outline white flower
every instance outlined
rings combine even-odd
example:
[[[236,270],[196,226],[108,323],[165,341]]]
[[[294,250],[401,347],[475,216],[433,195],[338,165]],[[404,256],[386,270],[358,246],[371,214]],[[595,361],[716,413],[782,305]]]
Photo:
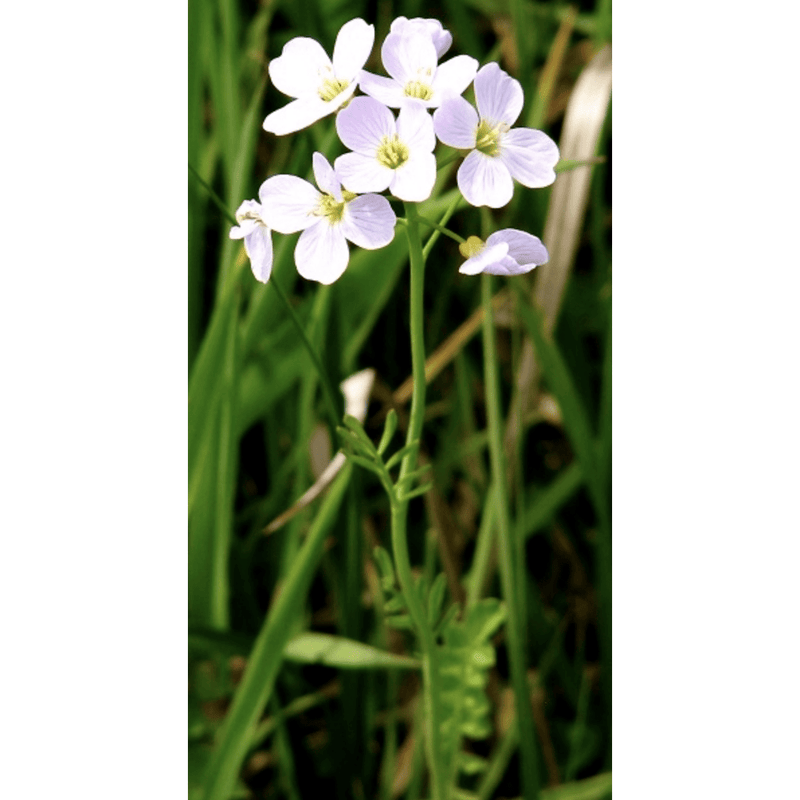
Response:
[[[394,236],[396,217],[385,197],[374,194],[357,195],[342,189],[340,181],[330,164],[322,154],[315,152],[313,156],[314,177],[322,193],[308,182],[293,175],[280,175],[267,179],[260,188],[259,195],[262,205],[262,216],[274,231],[286,234],[302,231],[295,250],[295,262],[300,276],[328,285],[338,279],[346,269],[349,259],[347,240],[365,249],[378,249],[390,243]]]
[[[391,110],[371,97],[357,97],[337,115],[336,126],[340,140],[353,151],[336,158],[335,169],[344,186],[354,192],[382,192],[388,188],[398,199],[417,202],[427,199],[431,194],[436,178],[436,160],[433,152],[436,142],[432,119],[420,102],[411,99],[404,104],[396,122]]]
[[[359,73],[369,57],[374,41],[374,27],[357,18],[343,25],[336,38],[332,62],[317,40],[305,37],[295,37],[284,46],[281,56],[269,63],[269,75],[277,89],[296,100],[268,115],[263,124],[264,129],[278,135],[285,135],[302,129],[340,108],[355,93]]]
[[[428,108],[438,107],[446,95],[460,95],[474,79],[479,64],[475,59],[465,55],[457,56],[438,66],[437,48],[427,30],[415,23],[405,23],[409,26],[406,32],[392,32],[385,39],[381,49],[382,62],[390,78],[381,77],[362,70],[360,74],[359,85],[363,92],[392,108],[400,108],[407,97],[418,99]]]
[[[442,57],[449,49],[452,44],[452,35],[444,29],[440,20],[432,19],[414,18],[410,20],[402,16],[395,19],[391,24],[390,33],[408,34],[422,32],[430,36],[433,42],[438,58]]]
[[[482,67],[475,77],[474,85],[479,117],[473,106],[461,97],[448,98],[433,116],[436,134],[443,143],[458,149],[472,150],[459,168],[457,178],[459,189],[471,205],[498,208],[507,204],[513,196],[513,178],[528,188],[540,188],[552,184],[555,179],[554,165],[559,161],[558,147],[552,139],[541,131],[525,128],[510,129],[522,111],[523,93],[519,82],[509,76],[494,62]]]
[[[481,273],[506,276],[527,273],[537,266],[546,263],[549,259],[549,254],[539,238],[522,231],[510,228],[498,231],[490,235],[485,243],[477,236],[471,236],[459,246],[460,253],[468,260],[461,265],[459,272],[463,274],[474,275]]]
[[[239,225],[232,228],[229,233],[230,239],[244,239],[244,246],[251,263],[251,268],[256,279],[263,283],[267,283],[271,275],[273,260],[273,249],[270,229],[262,218],[262,207],[257,201],[247,200],[241,204],[236,213],[236,218]]]

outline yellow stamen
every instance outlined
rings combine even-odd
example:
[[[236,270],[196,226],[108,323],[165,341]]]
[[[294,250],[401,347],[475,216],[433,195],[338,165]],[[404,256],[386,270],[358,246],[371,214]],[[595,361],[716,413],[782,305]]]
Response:
[[[473,234],[467,238],[467,240],[459,245],[459,250],[462,255],[463,256],[468,259],[480,253],[485,248],[485,244],[483,240]]]
[[[431,99],[433,95],[433,91],[429,85],[419,80],[415,80],[413,81],[409,81],[404,88],[404,94],[409,97],[420,99],[424,101],[427,101]]]
[[[399,140],[397,133],[392,136],[384,136],[376,153],[377,160],[382,165],[392,169],[396,169],[406,162],[409,157],[409,148]]]
[[[504,127],[507,131],[508,126],[500,125],[494,126],[487,120],[481,119],[476,131],[476,150],[490,156],[497,156],[500,151],[500,135]]]
[[[327,217],[331,224],[340,223],[343,218],[345,205],[358,195],[342,188],[342,201],[338,201],[334,196],[327,194],[323,194],[320,199],[317,209],[313,212],[315,216],[320,216]]]
[[[326,78],[321,85],[318,91],[320,98],[325,102],[330,102],[349,86],[349,82],[337,79],[338,78]]]

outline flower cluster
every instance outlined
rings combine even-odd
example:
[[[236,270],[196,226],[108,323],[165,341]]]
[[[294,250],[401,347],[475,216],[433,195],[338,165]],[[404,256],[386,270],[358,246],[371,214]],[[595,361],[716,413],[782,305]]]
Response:
[[[268,67],[273,85],[293,100],[267,116],[262,127],[277,136],[296,132],[335,112],[338,138],[349,151],[335,159],[333,166],[318,152],[312,156],[315,185],[292,175],[274,175],[260,186],[259,201],[245,201],[238,210],[230,237],[242,239],[256,279],[267,283],[272,267],[271,231],[286,234],[301,232],[295,251],[297,271],[306,278],[328,285],[340,277],[349,263],[349,242],[365,249],[383,248],[393,240],[397,217],[383,191],[405,202],[422,202],[431,196],[437,176],[436,139],[465,155],[457,174],[457,187],[470,205],[500,208],[512,200],[515,181],[531,189],[553,184],[559,152],[555,142],[543,132],[523,127],[513,128],[523,109],[523,87],[493,62],[481,67],[471,56],[457,55],[439,63],[452,44],[452,35],[437,20],[396,18],[381,48],[381,60],[388,78],[363,70],[374,46],[374,27],[357,18],[345,24],[337,34],[332,59],[313,38],[292,38]],[[520,274],[548,261],[547,251],[538,238],[521,231],[508,229],[491,234],[485,243],[474,236],[462,243],[462,273]],[[477,109],[461,95],[473,84]]]

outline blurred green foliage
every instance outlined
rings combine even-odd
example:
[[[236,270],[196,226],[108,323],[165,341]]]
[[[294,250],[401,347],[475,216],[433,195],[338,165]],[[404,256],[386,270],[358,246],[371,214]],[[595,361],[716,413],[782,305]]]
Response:
[[[325,438],[326,410],[317,375],[275,290],[254,281],[240,243],[228,239],[229,223],[191,172],[189,176],[189,778],[191,798],[211,798],[208,774],[246,662],[261,653],[272,674],[244,678],[252,694],[267,706],[243,727],[247,747],[225,766],[233,777],[229,797],[425,798],[418,675],[414,669],[341,670],[328,663],[282,660],[283,645],[296,634],[311,630],[413,658],[413,636],[388,627],[372,547],[389,545],[386,500],[377,477],[358,469],[336,491],[336,503],[319,499],[270,536],[263,529],[315,482],[308,447]],[[518,309],[499,315],[498,346],[504,402],[508,411],[524,341],[531,337],[543,372],[542,401],[526,418],[511,457],[510,509],[525,558],[518,568],[526,589],[523,609],[539,762],[545,798],[610,797],[610,418],[611,323],[610,162],[593,166],[589,205],[553,338],[545,334],[539,312],[529,304],[535,272],[512,281]],[[267,64],[293,36],[314,36],[330,54],[340,25],[358,15],[376,25],[376,44],[366,68],[381,74],[380,44],[396,15],[437,17],[454,36],[449,56],[466,52],[483,63],[495,59],[524,85],[526,101],[524,114],[558,141],[575,79],[611,34],[610,1],[567,4],[505,0],[358,2],[339,0],[189,0],[188,160],[231,213],[273,173],[308,176],[314,149],[332,158],[344,151],[329,119],[282,139],[261,130],[264,116],[287,101],[267,80]],[[409,529],[412,562],[430,584],[444,570],[449,603],[502,595],[491,542],[494,528],[480,341],[466,336],[428,387],[428,409],[421,449],[435,476],[433,491],[412,501]],[[296,236],[275,236],[274,278],[288,295],[334,386],[358,369],[373,367],[378,377],[364,428],[377,443],[388,409],[396,406],[402,428],[409,410],[396,393],[411,372],[408,332],[408,255],[404,235],[379,252],[352,249],[349,267],[338,283],[326,288],[299,280],[292,260]],[[468,745],[482,773],[465,776],[466,797],[517,797],[521,791],[505,637],[502,628],[492,641],[497,657],[487,674],[492,734]],[[426,271],[426,345],[429,356],[480,307],[480,281],[459,275],[457,244],[443,237],[432,247]],[[463,237],[508,226],[543,236],[550,192],[517,187],[511,205],[488,214],[462,205],[447,225]],[[455,166],[442,170],[433,197],[421,207],[425,215],[439,220],[455,196]],[[566,39],[556,78],[542,95],[542,76],[560,33]],[[288,585],[295,593],[263,641],[279,597]],[[610,112],[596,153],[610,159]]]

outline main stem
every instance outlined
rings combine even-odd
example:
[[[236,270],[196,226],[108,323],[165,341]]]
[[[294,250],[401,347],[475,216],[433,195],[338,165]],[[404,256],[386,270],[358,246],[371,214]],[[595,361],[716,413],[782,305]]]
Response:
[[[433,800],[448,800],[446,793],[446,770],[441,758],[439,729],[441,721],[438,662],[434,635],[414,586],[407,541],[407,522],[408,500],[393,500],[392,504],[391,525],[392,546],[397,573],[410,616],[418,633],[422,653],[426,738],[426,751],[431,778],[431,793]],[[410,269],[410,322],[413,386],[410,416],[406,444],[418,441],[421,435],[424,416],[426,383],[425,374],[424,318],[424,271],[425,265],[419,229],[419,219],[415,204],[405,203],[407,224],[406,229],[409,247]],[[399,481],[416,469],[417,450],[411,450],[402,461]]]

